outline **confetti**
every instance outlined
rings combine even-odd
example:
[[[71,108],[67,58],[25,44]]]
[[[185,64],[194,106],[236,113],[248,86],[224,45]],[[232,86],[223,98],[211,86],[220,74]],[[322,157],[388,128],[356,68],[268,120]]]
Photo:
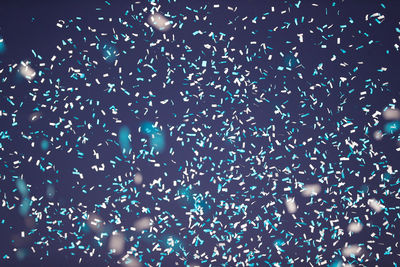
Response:
[[[4,53],[6,50],[6,48],[4,40],[0,35],[0,54]]]
[[[303,196],[306,197],[314,196],[319,194],[321,190],[321,186],[318,184],[311,184],[309,185],[305,185],[303,189],[301,191]]]
[[[398,109],[386,109],[383,113],[383,118],[386,120],[400,120],[400,110]]]
[[[149,24],[155,28],[160,31],[167,31],[170,29],[171,25],[168,19],[163,16],[162,14],[156,13],[151,15],[150,15],[148,19]]]
[[[122,254],[124,251],[125,242],[124,237],[122,234],[118,233],[113,233],[109,241],[109,249],[115,254]]]
[[[110,1],[81,4],[88,12],[80,14],[67,2],[48,18],[42,8],[18,10],[20,27],[12,22],[12,5],[4,5],[0,33],[0,96],[2,100],[0,142],[2,216],[0,220],[5,242],[0,256],[5,265],[47,264],[63,258],[67,265],[131,266],[392,266],[400,256],[399,244],[400,190],[398,157],[400,140],[399,84],[395,74],[400,50],[399,40],[400,26],[395,20],[396,3],[377,1],[362,5],[353,1],[322,1],[317,3],[297,1],[211,3],[162,1],[131,1],[120,5]]]
[[[291,198],[287,199],[285,203],[286,205],[286,207],[289,213],[295,213],[297,210],[297,208],[294,198]]]
[[[353,222],[349,224],[348,227],[348,231],[350,232],[357,233],[361,232],[361,231],[363,227],[364,226],[360,223],[356,222]]]
[[[148,229],[149,229],[152,223],[151,224],[151,219],[148,217],[145,217],[138,219],[134,224],[135,229],[140,232],[141,231]]]
[[[141,173],[136,173],[134,176],[134,182],[139,185],[140,183],[141,185],[143,181],[143,177]]]
[[[131,148],[130,141],[131,143],[130,131],[128,127],[125,126],[121,128],[119,132],[119,141],[122,151],[123,154],[128,154]]]
[[[374,139],[378,141],[382,140],[383,136],[383,135],[382,131],[378,130],[376,131],[375,131],[373,135]]]
[[[362,252],[362,247],[360,247],[356,245],[352,245],[345,247],[343,250],[343,255],[346,257],[353,256],[351,255],[357,256],[361,254]]]
[[[384,207],[380,202],[375,199],[369,199],[368,201],[368,205],[374,210],[378,213],[382,211],[383,208],[384,210]]]
[[[136,258],[132,257],[127,257],[129,258],[124,261],[124,265],[122,266],[131,267],[141,267],[142,265]]]
[[[32,80],[36,75],[36,74],[35,70],[31,67],[29,62],[21,62],[19,70],[22,76],[28,80]]]

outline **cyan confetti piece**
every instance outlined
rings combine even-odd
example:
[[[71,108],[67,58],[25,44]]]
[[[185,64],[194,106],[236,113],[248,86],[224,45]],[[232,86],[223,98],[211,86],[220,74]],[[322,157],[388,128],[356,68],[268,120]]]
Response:
[[[123,126],[119,131],[119,143],[121,147],[123,155],[124,154],[128,154],[130,151],[131,147],[130,134],[131,134],[129,129],[127,126]]]

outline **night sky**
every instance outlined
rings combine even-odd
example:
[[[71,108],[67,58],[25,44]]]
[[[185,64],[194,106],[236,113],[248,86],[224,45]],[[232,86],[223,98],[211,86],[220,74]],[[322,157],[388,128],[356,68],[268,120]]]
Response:
[[[343,0],[311,1],[255,1],[166,1],[33,1],[3,0],[0,4],[0,232],[0,266],[333,266],[398,266],[400,262],[400,72],[400,1]]]

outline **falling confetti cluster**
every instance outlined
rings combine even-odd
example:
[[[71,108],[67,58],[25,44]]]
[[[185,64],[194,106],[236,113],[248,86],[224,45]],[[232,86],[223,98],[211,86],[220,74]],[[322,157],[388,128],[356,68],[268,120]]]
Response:
[[[385,1],[367,1],[356,8],[352,1],[295,1],[255,2],[150,1],[115,3],[107,1],[92,7],[92,13],[85,16],[59,19],[55,24],[64,37],[49,52],[32,49],[30,58],[20,61],[2,61],[0,68],[0,160],[1,230],[7,244],[2,246],[0,264],[59,258],[76,265],[97,262],[97,266],[395,266],[400,263],[400,179],[399,175],[400,127],[399,85],[391,82],[398,69],[387,62],[399,61],[400,35],[400,18]],[[0,57],[7,55],[8,43],[0,28]]]

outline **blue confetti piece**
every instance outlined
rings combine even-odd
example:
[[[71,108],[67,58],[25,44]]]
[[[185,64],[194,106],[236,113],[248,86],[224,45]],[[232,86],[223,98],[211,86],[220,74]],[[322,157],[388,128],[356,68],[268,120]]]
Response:
[[[46,140],[45,139],[41,141],[40,145],[42,150],[44,151],[48,150],[48,149],[50,145],[50,143]]]
[[[400,121],[394,121],[392,122],[386,123],[384,127],[384,131],[389,134],[393,134],[397,132],[400,128]]]
[[[129,138],[130,134],[130,131],[128,127],[126,126],[122,126],[119,132],[119,143],[123,154],[126,154],[130,153],[131,147],[131,142]]]
[[[24,180],[20,179],[17,179],[16,181],[16,185],[18,190],[21,195],[21,196],[26,197],[29,195],[28,187],[27,186]]]

